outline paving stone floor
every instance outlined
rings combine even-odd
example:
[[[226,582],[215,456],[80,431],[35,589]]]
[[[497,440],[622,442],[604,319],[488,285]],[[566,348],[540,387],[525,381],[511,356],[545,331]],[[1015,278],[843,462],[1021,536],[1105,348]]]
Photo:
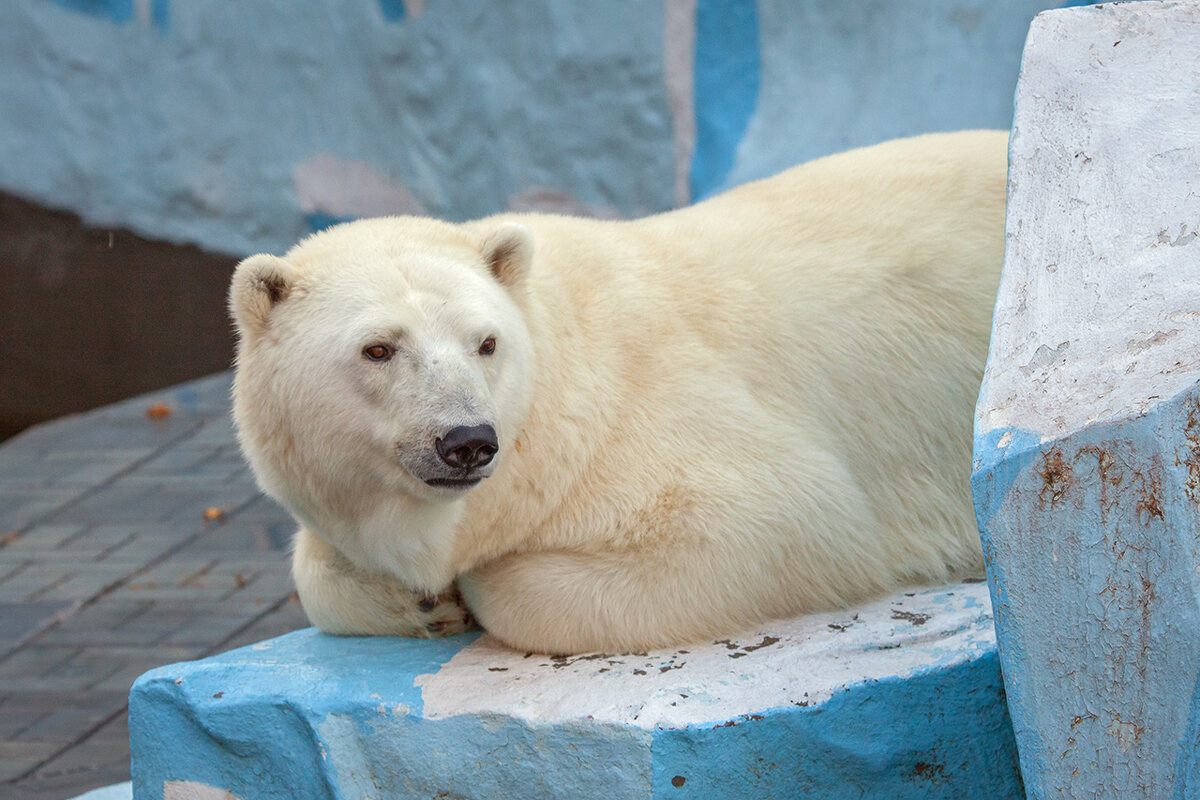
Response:
[[[129,753],[126,714],[127,693],[134,678],[154,666],[206,656],[306,626],[289,577],[286,551],[293,526],[287,514],[259,493],[237,447],[229,417],[229,373],[223,373],[31,429],[0,445],[0,796],[6,800],[62,800],[96,787],[129,780]]]

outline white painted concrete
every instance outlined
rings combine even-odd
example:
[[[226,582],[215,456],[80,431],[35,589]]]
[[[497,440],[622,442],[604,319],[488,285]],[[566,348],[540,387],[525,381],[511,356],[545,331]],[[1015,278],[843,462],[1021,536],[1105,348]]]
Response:
[[[848,685],[910,675],[961,659],[981,656],[995,645],[986,584],[962,584],[934,591],[919,590],[841,613],[816,614],[768,624],[723,641],[671,651],[655,651],[641,655],[589,655],[553,658],[515,653],[487,635],[458,653],[436,673],[420,678],[426,718],[445,718],[468,713],[499,714],[537,724],[555,724],[578,719],[583,708],[594,722],[630,725],[648,730],[724,721],[775,707],[819,705]]]
[[[788,796],[805,786],[809,800],[843,800],[848,786],[887,800],[956,800],[963,797],[1020,798],[1012,733],[1004,707],[986,586],[962,584],[906,593],[852,610],[776,622],[713,643],[641,654],[550,657],[509,651],[484,634],[433,640],[328,637],[309,629],[198,662],[166,666],[140,678],[131,692],[130,724],[137,800],[172,800],[181,787],[249,800],[260,798],[572,798],[701,798],[707,800]]]
[[[1011,147],[1010,200],[1006,262],[997,307],[982,430],[1028,427],[1035,420],[1037,433],[1048,437],[1140,413],[1192,384],[1200,362],[1200,284],[1195,267],[1200,258],[1200,103],[1196,72],[1200,69],[1200,18],[1193,3],[1138,3],[1087,10],[1072,9],[1040,15],[1026,47]]]
[[[1006,257],[989,360],[977,410],[973,489],[992,589],[1005,682],[1028,798],[1200,798],[1200,344],[1200,2],[1138,2],[1054,11],[1036,18],[1026,45],[1011,145]]]

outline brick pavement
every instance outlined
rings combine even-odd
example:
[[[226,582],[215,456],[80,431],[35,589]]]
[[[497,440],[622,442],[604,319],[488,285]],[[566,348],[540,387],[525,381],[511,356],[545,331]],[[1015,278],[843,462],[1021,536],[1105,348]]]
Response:
[[[0,445],[0,797],[16,800],[62,800],[96,787],[130,779],[126,700],[131,682],[145,670],[167,663],[206,656],[306,626],[288,574],[287,548],[293,526],[286,512],[259,494],[237,448],[229,418],[228,372],[34,428]]]

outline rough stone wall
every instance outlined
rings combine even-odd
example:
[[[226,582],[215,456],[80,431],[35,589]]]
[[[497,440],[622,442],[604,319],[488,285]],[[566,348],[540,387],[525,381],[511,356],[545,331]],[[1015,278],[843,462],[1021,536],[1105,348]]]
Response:
[[[1010,150],[1006,249],[989,355],[976,414],[974,497],[991,586],[1001,662],[1029,800],[1048,798],[1200,798],[1200,401],[1200,209],[1200,2],[1115,3],[1040,15],[1031,29],[1024,55]]]
[[[1064,0],[932,0],[919,4],[887,0],[620,0],[608,3],[510,0],[23,0],[0,7],[0,192],[0,258],[12,290],[0,296],[0,315],[9,320],[0,349],[9,389],[0,393],[0,437],[38,421],[208,373],[229,364],[230,345],[222,298],[231,260],[171,249],[171,242],[231,256],[285,249],[308,232],[344,218],[415,212],[459,220],[511,209],[625,218],[665,210],[818,156],[903,135],[971,127],[1008,127],[1024,31],[1035,13]]]
[[[234,254],[285,248],[308,231],[340,218],[401,212],[464,219],[508,209],[546,209],[607,216],[632,216],[663,210],[816,156],[901,135],[969,127],[1007,127],[1024,31],[1036,11],[1065,4],[1060,0],[935,0],[922,4],[859,0],[621,0],[617,2],[382,0],[27,0],[4,7],[0,47],[0,190],[80,214],[86,221]]]

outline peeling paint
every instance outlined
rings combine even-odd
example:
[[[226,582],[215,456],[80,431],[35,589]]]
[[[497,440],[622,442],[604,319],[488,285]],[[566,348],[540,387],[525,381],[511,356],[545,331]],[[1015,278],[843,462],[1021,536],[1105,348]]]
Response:
[[[317,154],[297,164],[292,173],[293,184],[299,207],[306,214],[317,214],[345,220],[363,217],[395,215],[423,215],[426,210],[410,190],[388,178],[366,163],[342,159],[328,154]]]
[[[164,782],[163,789],[163,800],[242,800],[229,791],[201,783],[188,781],[171,781]]]
[[[1070,347],[1070,341],[1062,341],[1054,349],[1044,344],[1039,346],[1029,361],[1019,369],[1027,377],[1038,371],[1046,370],[1061,359],[1066,353]]]
[[[1200,4],[1164,2],[1107,5],[1039,15],[1027,40],[1010,151],[1008,237],[990,353],[977,409],[973,490],[989,576],[1001,658],[1028,797],[1192,797],[1200,785],[1196,736],[1200,690],[1200,457],[1200,324],[1200,285],[1187,247],[1192,229],[1176,220],[1200,218],[1200,194],[1194,169],[1145,169],[1146,163],[1200,163],[1200,145],[1185,133],[1200,116],[1200,96],[1161,115],[1152,95],[1174,75],[1200,72]],[[1161,232],[1149,247],[1143,238],[1145,230]]]
[[[987,586],[963,583],[947,591],[923,590],[858,608],[855,612],[811,615],[701,646],[639,654],[590,654],[552,658],[512,653],[488,636],[458,654],[437,674],[420,677],[426,717],[443,718],[483,710],[547,724],[578,714],[580,696],[586,695],[598,710],[591,712],[595,721],[678,728],[705,719],[728,720],[753,710],[787,704],[804,696],[809,703],[824,702],[844,683],[909,674],[921,665],[983,652],[991,637]],[[878,654],[877,643],[891,644],[886,656]]]
[[[1043,455],[1043,467],[1037,471],[1042,480],[1042,486],[1038,496],[1043,506],[1052,505],[1058,502],[1074,483],[1074,476],[1072,468],[1064,459],[1061,449],[1056,448]]]
[[[437,640],[327,637],[310,630],[274,639],[266,650],[250,648],[149,673],[138,681],[131,695],[130,720],[137,797],[153,800],[166,779],[223,787],[245,798],[426,797],[488,798],[510,796],[517,785],[522,798],[783,797],[802,784],[816,800],[840,800],[849,778],[873,795],[898,800],[979,796],[1019,800],[1019,785],[984,585],[960,584],[903,594],[839,614],[819,614],[783,621],[712,643],[671,650],[624,654],[597,653],[555,658],[510,651],[488,636]],[[870,647],[875,641],[895,642],[891,650]]]
[[[1178,232],[1174,237],[1165,229],[1161,230],[1157,236],[1155,244],[1166,244],[1172,247],[1186,246],[1192,243],[1200,233],[1195,230],[1191,230],[1186,223],[1180,223]]]

